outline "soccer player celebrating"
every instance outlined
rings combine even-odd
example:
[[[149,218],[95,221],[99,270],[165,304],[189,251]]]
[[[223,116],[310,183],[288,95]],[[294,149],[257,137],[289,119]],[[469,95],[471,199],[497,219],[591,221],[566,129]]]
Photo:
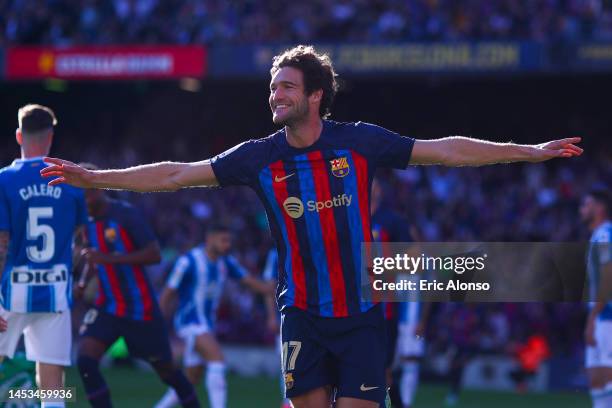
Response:
[[[609,190],[599,189],[594,189],[584,197],[580,210],[582,220],[592,233],[590,240],[587,262],[587,269],[590,285],[590,298],[593,302],[589,314],[585,331],[586,351],[586,365],[590,380],[591,394],[594,408],[601,408],[612,407],[612,217],[612,201]]]
[[[521,145],[510,143],[494,143],[462,137],[451,137],[435,140],[415,140],[367,123],[341,123],[327,120],[337,87],[336,76],[329,58],[309,46],[298,46],[275,57],[272,65],[269,100],[273,122],[284,127],[268,137],[245,142],[211,159],[190,163],[164,162],[118,170],[90,171],[64,159],[48,158],[49,166],[41,174],[54,178],[49,185],[67,183],[82,187],[124,189],[138,191],[173,191],[186,187],[247,185],[254,189],[264,204],[278,251],[280,268],[278,294],[278,303],[282,313],[282,332],[286,393],[296,407],[327,407],[335,388],[338,408],[376,407],[385,398],[385,344],[383,312],[381,306],[362,299],[360,281],[360,244],[372,238],[369,205],[370,182],[378,167],[404,168],[409,164],[440,164],[450,166],[472,166],[519,161],[538,162],[554,158],[578,156],[583,150],[574,145],[580,138],[564,139],[536,145]]]
[[[221,224],[213,224],[207,230],[205,243],[194,248],[179,258],[170,274],[160,299],[160,304],[164,314],[169,315],[172,302],[178,297],[179,309],[175,317],[175,328],[178,335],[185,341],[184,364],[188,378],[194,386],[200,382],[204,363],[207,362],[206,385],[211,408],[222,408],[226,407],[227,393],[225,374],[225,366],[221,348],[213,333],[217,310],[226,278],[230,277],[239,281],[254,291],[266,295],[274,291],[275,286],[265,283],[251,275],[240,265],[236,259],[228,254],[231,248],[232,235],[229,228]],[[169,390],[155,408],[167,408],[173,406],[178,402],[174,390]]]
[[[158,263],[161,259],[159,247],[151,228],[138,211],[127,202],[109,199],[102,190],[86,189],[86,200],[90,218],[87,228],[87,242],[92,246],[82,251],[87,264],[96,269],[99,283],[95,306],[85,314],[80,331],[77,364],[90,404],[94,407],[106,408],[111,406],[110,392],[99,368],[99,361],[108,349],[119,337],[123,337],[132,356],[141,358],[150,363],[162,381],[175,389],[183,407],[199,407],[195,390],[184,374],[174,367],[166,328],[150,282],[144,270],[145,265]],[[84,168],[95,169],[94,165],[84,164]]]
[[[18,112],[19,127],[16,132],[17,141],[21,147],[21,158],[0,171],[0,274],[0,355],[12,358],[22,333],[24,334],[27,359],[37,363],[37,375],[40,389],[61,389],[64,384],[64,366],[71,365],[71,317],[70,313],[72,290],[72,249],[73,237],[78,228],[86,223],[87,216],[83,191],[68,185],[49,187],[39,173],[45,165],[41,158],[49,153],[54,133],[53,128],[57,121],[52,110],[44,106],[31,104],[23,107]],[[64,407],[64,401],[43,401],[42,407]]]

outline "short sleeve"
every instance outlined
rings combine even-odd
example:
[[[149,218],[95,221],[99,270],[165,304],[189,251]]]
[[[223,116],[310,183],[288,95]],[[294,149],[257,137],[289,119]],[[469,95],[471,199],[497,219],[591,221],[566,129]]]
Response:
[[[5,192],[4,187],[0,184],[0,231],[10,231],[10,212],[8,199]]]
[[[182,255],[184,256],[179,257],[174,266],[168,277],[166,284],[169,288],[178,289],[185,277],[191,265],[188,256]]]
[[[86,204],[85,200],[84,191],[79,188],[76,192],[76,225],[78,226],[87,224],[88,220],[88,216]]]
[[[227,256],[225,259],[226,265],[228,269],[229,276],[234,279],[241,280],[247,275],[247,272],[239,263],[234,256]]]
[[[415,140],[410,137],[403,136],[379,126],[363,122],[359,122],[355,124],[364,137],[363,142],[363,148],[367,153],[370,159],[374,162],[377,167],[401,169],[405,169],[409,162]]]
[[[130,235],[134,242],[134,245],[138,250],[157,240],[150,225],[140,213],[134,207],[129,207],[129,215],[125,221],[125,225],[128,230]]]
[[[249,140],[238,145],[212,158],[211,163],[216,179],[221,187],[244,185],[250,185],[254,175],[252,164],[257,155],[254,152],[254,140]]]
[[[276,250],[271,250],[268,254],[265,265],[263,273],[263,279],[266,281],[278,280],[278,256]]]
[[[600,265],[603,265],[612,262],[612,227],[605,229],[599,233],[595,241],[596,249],[598,253],[598,260]]]

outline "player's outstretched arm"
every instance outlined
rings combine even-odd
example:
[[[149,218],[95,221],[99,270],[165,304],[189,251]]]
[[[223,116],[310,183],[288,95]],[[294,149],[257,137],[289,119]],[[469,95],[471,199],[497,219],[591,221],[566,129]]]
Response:
[[[449,166],[477,166],[500,163],[524,162],[540,162],[555,158],[567,158],[581,155],[584,150],[574,144],[580,142],[581,138],[577,137],[562,139],[536,145],[522,145],[511,143],[497,143],[481,140],[458,136],[454,136],[435,140],[416,140],[411,155],[410,164],[439,164]]]
[[[248,287],[248,288],[254,292],[259,293],[265,296],[268,295],[274,294],[275,290],[275,286],[274,282],[269,281],[267,282],[257,278],[251,275],[246,275],[242,278],[241,283]]]
[[[216,187],[218,183],[209,160],[189,163],[163,162],[132,167],[124,169],[104,170],[88,170],[70,161],[48,157],[43,160],[51,166],[41,169],[41,176],[53,178],[48,185],[66,183],[77,187],[124,190],[140,192],[173,191],[188,187]]]

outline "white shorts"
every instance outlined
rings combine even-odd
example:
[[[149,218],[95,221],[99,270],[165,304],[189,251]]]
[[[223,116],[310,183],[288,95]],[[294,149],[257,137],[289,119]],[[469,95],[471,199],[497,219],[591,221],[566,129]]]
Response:
[[[608,320],[596,320],[595,323],[594,335],[596,343],[596,346],[587,346],[586,351],[586,368],[597,367],[612,367],[612,321]]]
[[[415,336],[416,325],[412,324],[400,324],[398,328],[397,349],[397,355],[400,357],[419,357],[423,355],[425,346],[424,338],[420,337],[421,338]]]
[[[26,358],[31,361],[66,366],[71,366],[71,353],[72,341],[70,310],[59,313],[20,313],[0,310],[0,316],[7,320],[8,328],[5,332],[0,333],[0,355],[12,358],[16,350],[21,334],[24,335],[26,354]]]
[[[205,359],[195,350],[195,342],[197,337],[202,334],[211,332],[208,325],[201,325],[191,324],[181,328],[177,331],[177,335],[184,341],[185,345],[183,353],[183,367],[192,367],[206,364],[205,363]]]

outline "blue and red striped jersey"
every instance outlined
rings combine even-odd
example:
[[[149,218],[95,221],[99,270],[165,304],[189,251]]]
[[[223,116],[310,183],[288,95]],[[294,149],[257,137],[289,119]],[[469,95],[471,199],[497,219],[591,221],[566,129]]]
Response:
[[[132,264],[99,264],[97,270],[99,283],[97,297],[95,301],[96,306],[107,312],[117,316],[137,320],[152,320],[159,310],[156,298],[150,282],[142,265]],[[138,211],[127,202],[115,200],[111,200],[108,210],[104,216],[90,219],[88,225],[88,237],[90,245],[103,253],[113,253],[126,254],[142,248],[157,240],[151,228]]]
[[[410,231],[410,223],[405,218],[393,211],[385,207],[381,207],[372,214],[372,219],[371,223],[372,227],[373,240],[377,242],[412,242],[413,240]],[[386,320],[395,320],[398,316],[399,304],[395,302],[384,302],[384,312]],[[387,254],[383,253],[383,256],[391,256],[394,254]]]
[[[380,167],[405,168],[409,162],[414,140],[365,122],[343,123],[325,120],[320,138],[308,148],[296,148],[289,145],[283,129],[266,138],[247,141],[213,158],[212,166],[220,186],[247,185],[254,189],[264,204],[273,236],[277,244],[279,263],[278,303],[280,308],[296,307],[320,316],[343,317],[368,311],[374,304],[361,298],[361,243],[372,241],[370,214],[370,189],[375,170]]]

